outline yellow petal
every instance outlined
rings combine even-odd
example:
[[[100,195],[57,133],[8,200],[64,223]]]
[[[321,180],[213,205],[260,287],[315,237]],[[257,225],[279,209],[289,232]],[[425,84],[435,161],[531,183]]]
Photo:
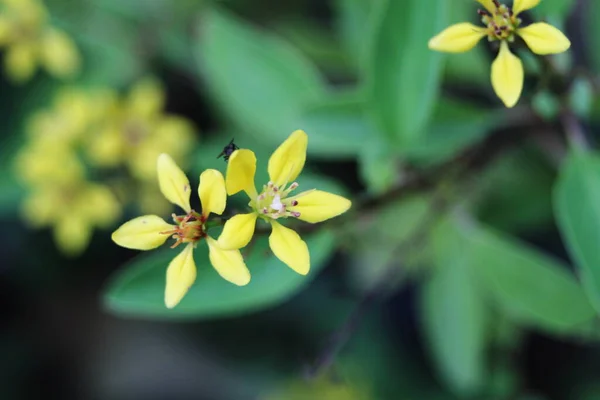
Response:
[[[71,38],[64,33],[55,29],[49,29],[47,33],[42,37],[41,46],[41,60],[44,65],[50,74],[62,78],[73,76],[79,71],[80,65],[80,59],[79,54],[75,45]]]
[[[492,0],[475,0],[477,1],[486,8],[486,10],[492,13],[496,10],[496,6],[494,4]]]
[[[91,239],[92,233],[92,227],[88,224],[86,220],[74,215],[62,218],[54,227],[54,238],[58,248],[66,255],[72,257],[78,256],[80,254],[86,249]]]
[[[148,118],[160,112],[163,108],[165,100],[164,91],[160,82],[153,78],[145,78],[137,83],[132,89],[129,95],[128,102],[129,112],[140,118]]]
[[[189,201],[190,197],[190,183],[184,172],[180,169],[171,157],[164,153],[158,157],[157,164],[157,170],[160,190],[163,194],[170,202],[179,206],[188,213],[191,209]]]
[[[251,150],[241,149],[233,152],[229,159],[226,174],[226,187],[228,195],[232,195],[244,190],[253,200],[256,196],[256,191],[254,182],[254,178],[256,170],[256,156]]]
[[[104,228],[111,226],[117,219],[121,213],[121,205],[112,191],[106,186],[99,184],[88,184],[80,196],[78,207],[81,211],[91,223]]]
[[[219,171],[212,169],[207,169],[200,176],[200,181],[198,191],[202,208],[202,215],[206,217],[210,213],[221,215],[225,209],[226,205],[226,199],[227,195],[225,187],[225,182],[223,176]]]
[[[13,38],[15,31],[15,27],[12,21],[4,15],[0,15],[0,46],[4,46],[10,42]]]
[[[542,55],[561,53],[567,50],[571,44],[568,38],[558,29],[546,23],[541,22],[532,24],[524,28],[519,29],[517,32],[523,39],[534,53]]]
[[[268,171],[270,179],[276,186],[280,186],[288,182],[293,182],[303,169],[305,163],[308,138],[306,133],[301,130],[296,130],[278,147],[269,159],[268,167]]]
[[[9,47],[5,56],[5,68],[8,75],[12,80],[18,83],[26,81],[32,77],[35,71],[37,60],[37,47],[32,42],[19,42]]]
[[[275,221],[271,221],[272,232],[269,238],[269,244],[271,249],[277,258],[286,264],[296,272],[302,275],[306,275],[309,271],[310,267],[310,257],[308,248],[306,244],[295,231],[284,226]]]
[[[430,49],[440,51],[454,53],[460,53],[465,52],[473,48],[486,33],[484,29],[469,23],[459,23],[449,27],[431,39],[429,41],[428,45]]]
[[[249,213],[247,214],[238,214],[229,219],[225,224],[222,232],[218,239],[219,246],[224,249],[239,249],[244,247],[249,243],[252,238],[255,228],[257,217],[257,213]]]
[[[193,257],[193,244],[188,244],[171,262],[168,267],[166,273],[165,304],[167,308],[174,308],[183,298],[196,279],[196,266]]]
[[[514,0],[513,6],[512,9],[514,14],[517,15],[522,12],[530,9],[535,7],[539,4],[541,0]]]
[[[250,274],[243,260],[243,258],[239,250],[224,250],[220,248],[217,241],[208,236],[206,240],[209,247],[209,258],[211,263],[220,276],[232,283],[239,286],[243,286],[249,283],[250,279]]]
[[[509,108],[514,106],[517,102],[520,96],[522,90],[524,77],[524,72],[521,60],[516,56],[510,52],[506,41],[502,41],[499,53],[497,57],[492,64],[491,73],[491,77],[492,85],[497,95],[504,103]]]
[[[176,227],[169,224],[159,217],[155,215],[146,215],[135,218],[121,225],[117,230],[113,232],[111,237],[114,242],[120,246],[132,249],[143,250],[149,250],[158,247],[164,243],[170,236],[169,234],[162,234],[161,232],[170,231]]]
[[[63,215],[63,211],[60,206],[63,203],[61,193],[53,186],[34,190],[27,195],[23,200],[21,204],[22,216],[29,225],[37,228],[50,225],[55,221],[61,219]]]
[[[341,196],[326,192],[317,190],[313,190],[305,194],[301,193],[295,198],[299,205],[288,208],[291,211],[295,211],[300,213],[299,219],[311,223],[321,222],[339,215],[347,211],[351,205],[351,201]]]

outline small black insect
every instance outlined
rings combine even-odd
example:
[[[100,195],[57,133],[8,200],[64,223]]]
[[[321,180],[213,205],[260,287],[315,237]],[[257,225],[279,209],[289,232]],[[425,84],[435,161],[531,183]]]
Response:
[[[232,139],[228,145],[224,147],[223,151],[219,154],[217,158],[223,157],[226,162],[230,159],[229,158],[233,152],[240,148],[234,143],[234,139]]]

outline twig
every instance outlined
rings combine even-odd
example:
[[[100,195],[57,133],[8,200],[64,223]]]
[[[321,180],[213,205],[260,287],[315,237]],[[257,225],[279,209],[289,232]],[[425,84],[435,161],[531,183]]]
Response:
[[[565,132],[568,141],[574,150],[584,150],[590,147],[584,131],[578,118],[572,110],[564,106],[560,114],[560,120]]]
[[[327,344],[317,358],[315,362],[305,373],[306,379],[313,379],[317,377],[325,370],[331,367],[337,355],[358,328],[366,312],[373,304],[377,300],[389,292],[388,290],[398,278],[403,277],[406,273],[405,269],[398,268],[397,264],[392,261],[396,259],[408,249],[423,242],[427,237],[431,229],[437,221],[439,214],[445,210],[446,202],[441,196],[436,196],[429,205],[430,211],[425,214],[424,220],[418,232],[409,239],[401,243],[392,253],[389,258],[390,260],[387,267],[376,282],[363,296],[340,327],[332,334]]]

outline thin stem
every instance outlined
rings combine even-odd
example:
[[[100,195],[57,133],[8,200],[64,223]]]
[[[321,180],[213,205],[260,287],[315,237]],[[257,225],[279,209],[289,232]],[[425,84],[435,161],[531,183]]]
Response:
[[[566,134],[567,140],[572,150],[577,151],[585,151],[590,147],[584,131],[578,118],[573,111],[566,107],[564,107],[560,115],[560,119]]]
[[[331,367],[337,355],[356,331],[369,308],[379,299],[389,293],[389,289],[393,287],[398,280],[405,277],[407,273],[406,269],[400,268],[394,260],[399,259],[407,250],[423,243],[427,238],[430,231],[438,220],[439,216],[445,211],[447,204],[446,199],[442,198],[445,189],[440,188],[441,193],[437,193],[430,204],[430,212],[426,213],[419,230],[409,239],[399,244],[389,257],[388,265],[371,288],[362,297],[339,328],[334,332],[312,366],[306,371],[306,379],[313,379],[317,377],[324,371]]]

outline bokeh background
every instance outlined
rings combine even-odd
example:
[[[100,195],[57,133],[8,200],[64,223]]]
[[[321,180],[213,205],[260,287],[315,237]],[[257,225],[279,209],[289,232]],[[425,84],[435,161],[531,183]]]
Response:
[[[477,2],[469,0],[46,0],[0,0],[0,259],[0,399],[260,399],[269,400],[440,399],[600,400],[600,252],[600,160],[594,150],[599,130],[600,3],[595,0],[546,0],[524,16],[525,21],[545,20],[562,29],[573,43],[568,53],[538,59],[517,41],[515,48],[526,67],[525,90],[516,108],[506,110],[490,88],[489,69],[497,49],[485,41],[467,54],[445,56],[428,50],[427,40],[452,22],[477,21]],[[349,213],[321,225],[300,227],[311,251],[312,269],[307,277],[297,275],[268,253],[265,235],[243,252],[253,277],[249,286],[240,289],[220,279],[209,264],[204,246],[195,253],[199,279],[179,306],[169,311],[163,305],[165,268],[177,250],[163,249],[143,254],[117,247],[109,235],[123,221],[146,212],[168,217],[172,210],[159,193],[154,168],[158,153],[170,153],[196,184],[205,168],[227,169],[217,156],[233,137],[238,146],[254,150],[259,158],[257,182],[266,181],[266,163],[271,152],[296,128],[309,134],[308,164],[298,181],[303,189],[316,187],[352,198],[353,206]],[[229,201],[232,212],[245,209],[243,196]]]

